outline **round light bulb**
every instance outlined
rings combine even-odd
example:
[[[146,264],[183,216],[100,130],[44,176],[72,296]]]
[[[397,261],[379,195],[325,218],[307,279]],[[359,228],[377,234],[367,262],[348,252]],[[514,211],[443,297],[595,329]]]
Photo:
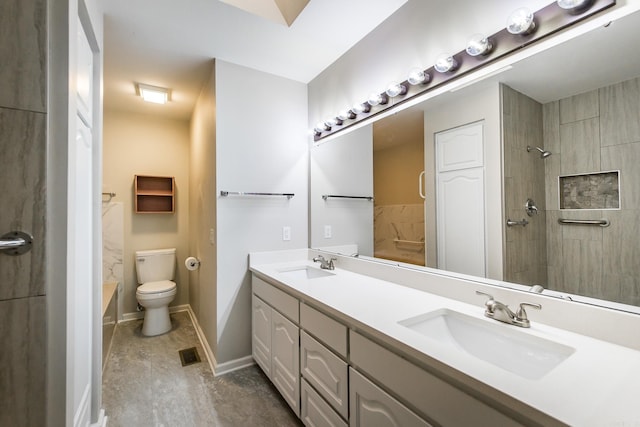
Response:
[[[458,64],[456,60],[452,55],[448,54],[441,54],[436,60],[434,66],[435,70],[441,73],[444,73],[455,70]]]
[[[324,122],[327,127],[331,128],[337,125],[338,123],[338,122],[335,117],[326,118]]]
[[[474,34],[469,40],[466,48],[466,52],[471,56],[475,57],[481,55],[485,55],[489,53],[493,47],[490,41],[487,37],[482,34]]]
[[[351,119],[355,117],[355,114],[350,110],[345,109],[340,111],[337,116],[340,120],[344,121],[348,119]]]
[[[512,13],[509,17],[507,21],[507,29],[509,33],[518,35],[525,35],[531,33],[535,29],[534,14],[527,8],[519,8]]]
[[[423,70],[419,69],[415,69],[411,70],[408,76],[408,81],[411,85],[415,85],[427,83],[430,79],[430,75]]]
[[[326,129],[326,126],[324,122],[318,122],[314,128],[314,132],[315,132],[319,134],[329,129]]]
[[[583,12],[590,8],[593,4],[595,0],[556,0],[559,7],[567,11],[571,14],[578,14]]]
[[[389,85],[385,92],[388,96],[393,98],[397,96],[406,94],[407,90],[406,86],[403,85],[399,83],[394,82]]]
[[[373,93],[369,95],[369,97],[367,103],[372,106],[375,106],[386,103],[386,99],[384,95],[376,93]]]
[[[370,111],[370,105],[367,103],[357,103],[353,105],[352,110],[355,114],[360,114],[365,113]]]

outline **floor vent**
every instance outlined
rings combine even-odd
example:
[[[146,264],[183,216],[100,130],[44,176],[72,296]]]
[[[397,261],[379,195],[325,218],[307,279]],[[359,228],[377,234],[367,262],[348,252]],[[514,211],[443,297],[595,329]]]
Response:
[[[201,361],[198,353],[196,347],[192,347],[187,349],[179,350],[180,359],[183,367],[197,363]]]

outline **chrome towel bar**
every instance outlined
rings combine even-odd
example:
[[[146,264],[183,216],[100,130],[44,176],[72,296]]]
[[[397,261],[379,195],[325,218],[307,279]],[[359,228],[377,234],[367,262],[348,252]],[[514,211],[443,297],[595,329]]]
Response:
[[[356,196],[336,195],[322,195],[322,197],[325,201],[330,198],[354,199],[359,200],[364,200],[373,201],[374,198],[371,196]]]
[[[296,195],[293,193],[280,193],[258,192],[240,192],[224,191],[220,191],[220,197],[226,197],[230,195],[247,196],[275,196],[286,197],[290,199]]]
[[[560,218],[557,222],[561,224],[576,225],[595,225],[603,227],[606,227],[610,225],[610,221],[605,219],[597,220],[588,220],[570,219],[566,219]]]

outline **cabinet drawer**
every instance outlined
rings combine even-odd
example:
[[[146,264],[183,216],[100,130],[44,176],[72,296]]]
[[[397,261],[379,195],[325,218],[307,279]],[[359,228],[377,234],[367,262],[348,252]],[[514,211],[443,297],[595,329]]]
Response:
[[[312,335],[338,354],[345,358],[347,357],[347,327],[344,325],[320,312],[319,311],[304,304],[300,304],[300,324],[302,328],[306,330]]]
[[[397,426],[410,427],[430,427],[432,426],[403,405],[352,368],[349,369],[350,382],[350,403],[351,409],[350,427],[367,427],[371,426],[382,427],[393,427]],[[467,425],[481,425],[472,423]]]
[[[301,419],[306,427],[347,427],[347,423],[334,411],[328,403],[323,400],[320,396],[307,382],[303,377],[301,392]]]
[[[300,336],[301,354],[301,364],[300,369],[302,374],[309,382],[344,419],[348,418],[348,365],[342,360],[317,341],[303,331]]]
[[[350,361],[358,370],[365,372],[401,399],[429,418],[444,426],[473,425],[522,426],[516,421],[426,371],[357,333],[350,331]]]
[[[259,278],[253,275],[252,280],[252,288],[254,293],[293,322],[297,324],[299,323],[299,304],[297,299]]]

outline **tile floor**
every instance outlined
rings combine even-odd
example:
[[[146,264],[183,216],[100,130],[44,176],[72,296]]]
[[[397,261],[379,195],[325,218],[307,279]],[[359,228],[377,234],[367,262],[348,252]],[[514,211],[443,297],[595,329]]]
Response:
[[[111,349],[103,375],[103,406],[106,412],[109,427],[166,427],[199,426],[242,427],[298,426],[302,425],[271,383],[257,366],[252,366],[214,378],[188,312],[171,313],[173,328],[169,333],[154,337],[144,337],[141,333],[142,320],[119,323],[116,328]],[[196,346],[202,362],[182,367],[178,351]]]

